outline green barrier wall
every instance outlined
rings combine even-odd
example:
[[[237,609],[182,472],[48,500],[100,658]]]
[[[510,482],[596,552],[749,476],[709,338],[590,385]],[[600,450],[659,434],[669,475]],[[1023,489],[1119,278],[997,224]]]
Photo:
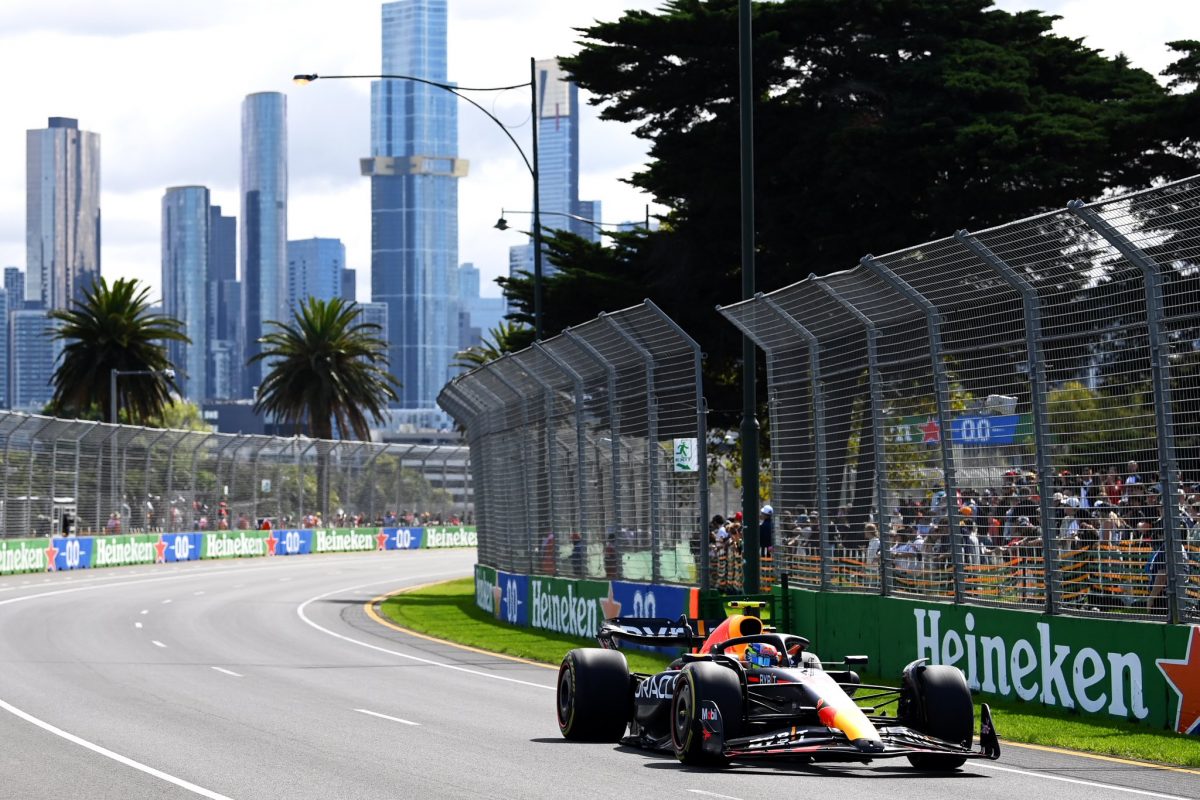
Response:
[[[907,663],[919,658],[960,667],[972,688],[986,695],[1024,701],[1038,705],[1124,719],[1181,732],[1200,733],[1200,626],[1174,626],[1161,623],[1051,616],[1016,610],[952,605],[876,596],[789,590],[792,630],[809,638],[822,659],[833,660],[849,654],[868,654],[873,673],[896,678]]]

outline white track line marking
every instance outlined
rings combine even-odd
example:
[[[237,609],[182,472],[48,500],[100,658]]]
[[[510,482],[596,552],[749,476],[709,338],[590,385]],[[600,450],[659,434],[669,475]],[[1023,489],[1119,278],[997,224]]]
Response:
[[[689,789],[688,792],[691,793],[714,798],[721,798],[724,800],[741,800],[740,798],[724,795],[702,790],[694,789]]]
[[[205,594],[206,593],[203,590],[199,591],[193,592],[193,596],[201,596]]]
[[[213,800],[232,800],[229,797],[204,788],[119,754],[67,732],[28,714],[0,699],[0,708],[59,737],[124,765],[165,781],[198,795]]]
[[[350,592],[368,586],[391,582],[395,583],[395,578],[391,578],[353,586],[325,593],[305,601],[297,607],[297,613],[301,620],[315,629],[333,637],[362,647],[429,665],[486,678],[546,690],[555,691],[556,687],[532,682],[444,663],[400,652],[358,640],[335,632],[321,626],[309,619],[305,614],[305,609],[308,605],[335,594]],[[447,575],[459,575],[462,571],[455,571],[421,576],[413,576],[412,580],[420,580]]]
[[[411,726],[419,726],[419,723],[379,713],[364,709],[353,709],[357,712]]]
[[[1039,772],[997,766],[992,764],[975,763],[971,765],[985,769],[1011,773],[1085,786],[1105,789],[1168,800],[1190,800],[1184,797],[1132,788],[1114,784],[1096,782]]]
[[[146,615],[150,612],[149,611],[148,609],[144,609],[139,612],[141,616],[142,615]]]
[[[166,599],[162,601],[163,605],[172,603],[172,599]]]
[[[235,677],[243,677],[243,675],[221,667],[213,666],[212,669],[221,673]]]
[[[160,648],[167,648],[167,645],[157,640],[152,640],[152,644]]]
[[[143,629],[143,624],[140,622],[135,622],[134,624],[135,628],[139,629]]]

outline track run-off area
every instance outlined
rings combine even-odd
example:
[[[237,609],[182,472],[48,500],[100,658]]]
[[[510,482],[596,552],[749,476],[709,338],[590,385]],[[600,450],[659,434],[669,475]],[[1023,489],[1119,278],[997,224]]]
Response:
[[[690,770],[669,757],[609,744],[577,744],[561,739],[554,719],[554,669],[441,643],[391,627],[370,610],[372,600],[397,590],[471,574],[474,550],[432,550],[180,564],[0,577],[0,798],[188,798],[356,800],[367,798],[739,798],[875,795],[895,800],[958,796],[980,800],[1054,796],[1058,800],[1200,798],[1200,772],[1019,746],[1003,741],[999,762],[971,762],[952,776],[929,776],[911,770],[903,759],[864,765],[743,765],[722,771]]]

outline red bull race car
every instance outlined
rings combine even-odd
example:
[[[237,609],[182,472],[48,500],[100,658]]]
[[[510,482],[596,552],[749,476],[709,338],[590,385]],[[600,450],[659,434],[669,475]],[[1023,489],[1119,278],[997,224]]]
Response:
[[[989,707],[982,703],[978,747],[974,747],[974,706],[966,680],[958,668],[915,661],[904,668],[900,688],[862,684],[851,667],[866,664],[866,656],[850,656],[826,669],[802,636],[777,632],[754,615],[734,613],[704,636],[694,633],[701,621],[636,618],[607,619],[597,636],[601,646],[568,651],[558,672],[557,715],[561,735],[571,740],[612,742],[672,753],[684,764],[723,767],[734,761],[773,757],[810,761],[869,762],[878,758],[906,757],[918,771],[951,771],[973,758],[998,759],[1000,750]],[[655,646],[679,645],[689,650],[662,672],[652,675],[631,673],[617,645],[620,640]]]

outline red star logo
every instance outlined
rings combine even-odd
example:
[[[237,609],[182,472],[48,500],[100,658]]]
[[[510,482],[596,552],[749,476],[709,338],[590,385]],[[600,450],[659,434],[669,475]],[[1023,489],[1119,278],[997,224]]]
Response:
[[[268,532],[268,536],[265,540],[268,555],[272,556],[276,555],[276,548],[278,541],[274,536],[272,532]]]
[[[604,619],[609,619],[617,617],[620,615],[622,604],[614,599],[612,584],[610,580],[608,596],[599,600],[604,615]]]
[[[1157,666],[1179,697],[1175,725],[1176,731],[1180,733],[1200,732],[1200,626],[1192,626],[1189,638],[1189,643],[1186,657],[1180,660],[1160,659],[1156,660]]]
[[[161,533],[158,539],[154,546],[156,553],[156,563],[165,563],[165,552],[168,546]]]
[[[386,543],[389,537],[381,531],[376,535],[377,546],[377,550],[386,550]]]
[[[923,444],[940,442],[941,435],[939,426],[936,420],[929,416],[927,423],[923,425],[918,426],[922,432],[923,436],[922,442]]]
[[[45,550],[47,565],[47,571],[52,571],[56,570],[56,557],[59,551],[54,545],[52,539]]]

